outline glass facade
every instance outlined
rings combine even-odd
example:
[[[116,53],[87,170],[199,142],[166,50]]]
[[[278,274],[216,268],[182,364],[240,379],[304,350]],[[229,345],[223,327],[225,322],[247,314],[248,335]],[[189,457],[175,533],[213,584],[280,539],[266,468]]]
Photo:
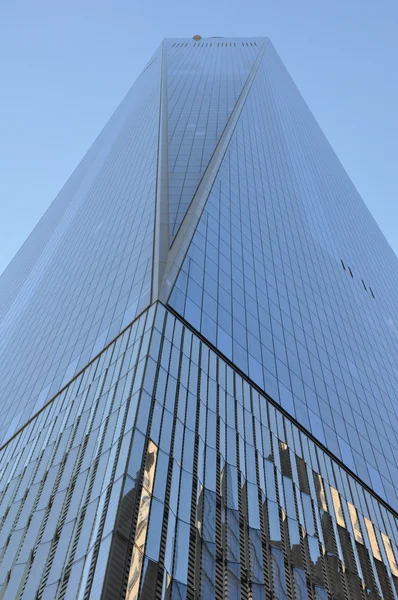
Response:
[[[275,598],[353,599],[374,598],[398,598],[397,517],[309,435],[292,422],[259,390],[160,303],[156,303],[129,327],[8,443],[1,453],[0,504],[0,588],[4,598],[31,599],[33,589],[39,598],[143,598],[244,598],[267,599],[272,590]]]
[[[4,441],[79,371],[137,315],[150,302],[154,209],[154,195],[156,176],[161,54],[159,49],[111,119],[0,279],[0,442]]]
[[[397,260],[337,159],[267,38],[164,40],[116,112],[0,280],[0,599],[239,600],[332,600],[398,600],[397,391]]]
[[[398,509],[398,328],[398,264],[397,259],[345,172],[270,43],[266,48],[171,296],[170,305],[315,436],[382,497]]]
[[[244,44],[234,41],[224,48],[223,40],[214,39],[209,41],[199,42],[176,41],[168,44],[167,55],[168,164],[169,178],[169,194],[170,242],[174,239],[183,218],[229,118],[244,84],[264,42],[260,39],[254,39]]]

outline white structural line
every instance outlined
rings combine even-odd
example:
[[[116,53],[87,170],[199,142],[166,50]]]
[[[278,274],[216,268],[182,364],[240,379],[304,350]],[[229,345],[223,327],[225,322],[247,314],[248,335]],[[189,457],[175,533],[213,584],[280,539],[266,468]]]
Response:
[[[163,303],[167,304],[168,300],[192,239],[225,154],[249,92],[268,43],[269,39],[265,38],[263,45],[252,68],[213,154],[190,204],[171,247],[168,252],[167,263],[164,269],[164,274],[158,297]]]
[[[155,206],[154,227],[154,240],[153,257],[152,280],[152,303],[159,298],[159,292],[167,261],[169,246],[169,222],[168,189],[168,113],[167,90],[167,41],[163,40],[162,46],[161,84],[160,89],[159,127],[158,146],[158,153]]]

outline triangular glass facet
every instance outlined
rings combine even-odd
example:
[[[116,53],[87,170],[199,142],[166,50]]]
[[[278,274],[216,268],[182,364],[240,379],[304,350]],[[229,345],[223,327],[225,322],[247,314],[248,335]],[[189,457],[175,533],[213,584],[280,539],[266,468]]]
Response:
[[[169,233],[171,245],[219,140],[261,48],[263,42],[236,40],[231,42],[219,37],[190,43],[173,41],[167,48],[168,177],[169,193]]]

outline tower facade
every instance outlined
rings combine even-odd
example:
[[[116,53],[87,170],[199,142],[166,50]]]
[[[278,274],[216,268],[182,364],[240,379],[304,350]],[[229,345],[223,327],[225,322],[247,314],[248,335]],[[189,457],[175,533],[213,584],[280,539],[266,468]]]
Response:
[[[267,38],[196,38],[165,40],[24,245],[0,278],[0,598],[221,599],[398,599],[397,526],[398,494],[398,262]]]

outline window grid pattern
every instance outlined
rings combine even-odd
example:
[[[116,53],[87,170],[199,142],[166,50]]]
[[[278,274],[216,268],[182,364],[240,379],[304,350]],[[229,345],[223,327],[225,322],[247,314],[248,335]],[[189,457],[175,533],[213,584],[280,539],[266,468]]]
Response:
[[[112,597],[116,599],[195,598],[289,598],[396,599],[398,595],[397,518],[233,368],[162,305],[153,305],[116,339],[46,407],[1,450],[0,458],[0,589],[3,598],[82,598]]]
[[[170,305],[323,443],[364,481],[397,509],[398,454],[397,307],[398,272],[397,260],[330,147],[270,43],[264,55],[170,299]],[[341,259],[351,266],[353,277],[342,269]],[[362,279],[371,285],[375,297],[363,288]]]
[[[218,142],[253,65],[265,40],[259,38],[255,44],[241,46],[243,40],[237,39],[230,43],[226,39],[222,42],[216,40],[201,44],[193,42],[178,47],[173,39],[167,45],[167,85],[168,119],[169,202],[170,240],[171,244]]]
[[[327,455],[260,393],[173,315],[158,305],[143,387],[151,404],[142,468],[141,488],[135,491],[134,511],[129,493],[125,496],[120,509],[127,521],[123,523],[135,544],[121,561],[123,544],[120,537],[114,538],[108,572],[113,574],[112,583],[123,578],[123,568],[127,572],[126,599],[139,598],[204,598],[303,598],[324,599],[338,597],[347,600],[374,598],[397,598],[398,572],[396,563],[397,519],[341,467]],[[137,459],[132,456],[127,473],[136,479]],[[109,585],[103,592],[117,599],[114,588]]]
[[[120,495],[123,489],[126,456],[130,450],[133,426],[136,418],[145,422],[146,407],[139,402],[143,371],[146,362],[154,312],[154,307],[145,313],[79,375],[13,439],[1,450],[0,458],[0,587],[2,598],[37,599],[52,598],[79,598],[92,587],[93,597],[99,598],[100,580],[107,563],[107,553]],[[95,566],[96,578],[91,577]]]
[[[0,441],[4,441],[80,370],[136,316],[150,302],[159,111],[161,54],[159,50],[150,65],[141,75],[78,168],[0,279],[0,414],[1,418]]]
[[[398,493],[397,262],[270,44],[268,44],[173,290],[169,309],[158,302],[150,307],[162,53],[158,50],[113,117],[0,280],[0,598],[73,598],[168,599],[398,599],[397,524]],[[166,41],[169,145],[170,235],[173,239],[265,39]]]

